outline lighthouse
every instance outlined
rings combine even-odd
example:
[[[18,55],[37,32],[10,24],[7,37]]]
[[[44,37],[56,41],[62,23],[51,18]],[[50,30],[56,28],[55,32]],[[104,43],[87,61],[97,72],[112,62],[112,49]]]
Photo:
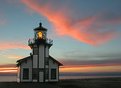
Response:
[[[50,57],[49,50],[50,48],[53,44],[53,40],[52,40],[48,38],[47,37],[47,29],[42,26],[42,22],[41,24],[40,22],[39,27],[38,27],[34,29],[34,38],[30,39],[29,38],[28,45],[30,46],[32,53],[31,51],[30,56],[28,56],[17,61],[18,71],[18,75],[17,80],[20,82],[55,82],[59,81],[59,66],[62,66],[62,64],[51,56]]]

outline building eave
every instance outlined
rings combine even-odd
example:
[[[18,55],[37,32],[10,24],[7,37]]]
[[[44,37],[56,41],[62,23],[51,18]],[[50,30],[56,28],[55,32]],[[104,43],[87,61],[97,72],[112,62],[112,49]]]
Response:
[[[63,66],[63,64],[58,61],[51,56],[49,54],[49,58],[53,60],[55,62],[60,66]]]
[[[31,56],[27,56],[27,57],[20,59],[16,61],[17,65],[16,63],[17,67],[21,65],[21,63],[25,62],[26,61],[31,58]]]
[[[26,61],[31,58],[31,56],[27,56],[27,57],[20,59],[15,62],[17,62],[16,66],[17,64],[17,67],[21,65],[21,63],[25,62]],[[55,62],[60,66],[63,66],[63,64],[58,61],[51,56],[49,54],[49,58]]]

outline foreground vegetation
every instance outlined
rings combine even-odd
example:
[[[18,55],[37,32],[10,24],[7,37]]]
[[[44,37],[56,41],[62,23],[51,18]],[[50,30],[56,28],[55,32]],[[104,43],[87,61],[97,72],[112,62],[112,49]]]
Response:
[[[78,79],[64,80],[60,80],[60,82],[56,83],[24,83],[8,82],[1,82],[0,84],[0,88],[121,88],[121,78],[99,78],[101,79],[97,78],[99,79]]]

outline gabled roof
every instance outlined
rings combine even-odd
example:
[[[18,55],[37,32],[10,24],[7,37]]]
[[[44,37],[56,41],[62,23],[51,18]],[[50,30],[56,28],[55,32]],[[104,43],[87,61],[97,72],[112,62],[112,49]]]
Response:
[[[17,60],[17,66],[20,66],[21,64],[22,63],[28,60],[28,59],[32,59],[31,56],[30,56],[23,58],[19,60]],[[49,59],[53,60],[55,62],[60,66],[62,66],[64,65],[49,55]]]
[[[49,54],[49,59],[50,59],[59,64],[59,66],[63,66],[63,64],[58,61],[51,56]]]
[[[26,57],[16,61],[17,62],[17,66],[22,65],[20,64],[28,60],[29,59],[31,59],[31,56],[27,56],[29,57]]]

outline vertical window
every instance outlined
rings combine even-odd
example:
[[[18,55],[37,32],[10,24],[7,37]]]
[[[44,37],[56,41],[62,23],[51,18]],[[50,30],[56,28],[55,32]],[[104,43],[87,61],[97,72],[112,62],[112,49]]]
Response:
[[[23,68],[23,79],[29,79],[29,69],[27,68]]]
[[[48,57],[46,57],[45,62],[46,65],[50,64],[49,63]]]
[[[49,77],[49,70],[50,69],[46,68],[45,73],[45,79],[48,79]]]
[[[36,47],[33,48],[33,53],[34,55],[38,55],[38,48]]]
[[[33,49],[33,53],[34,55],[38,55],[38,46],[36,45],[34,45]]]
[[[56,69],[51,69],[51,79],[56,79]]]
[[[34,68],[32,72],[32,79],[38,79],[38,69]]]

